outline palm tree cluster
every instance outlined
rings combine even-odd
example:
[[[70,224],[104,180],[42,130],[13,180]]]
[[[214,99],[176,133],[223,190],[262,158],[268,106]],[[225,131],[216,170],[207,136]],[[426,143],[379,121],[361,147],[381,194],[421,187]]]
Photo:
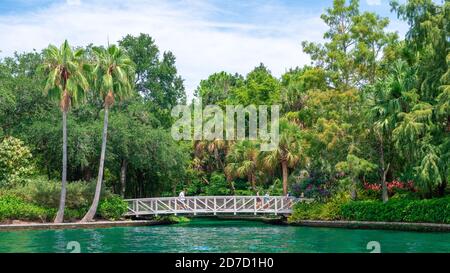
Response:
[[[63,223],[67,181],[67,115],[72,105],[85,102],[88,93],[102,100],[104,104],[104,121],[99,169],[95,193],[91,207],[81,221],[83,222],[92,221],[96,213],[99,201],[103,178],[104,165],[106,149],[108,121],[108,112],[116,99],[121,100],[130,96],[133,89],[134,77],[134,64],[121,48],[111,44],[108,48],[98,47],[93,47],[93,58],[88,58],[86,53],[83,49],[73,50],[67,40],[58,48],[52,45],[44,50],[44,61],[42,68],[48,73],[44,93],[59,102],[62,114],[63,141],[62,170],[62,183],[59,207],[54,223]]]
[[[231,189],[234,190],[233,180],[238,178],[243,179],[247,179],[249,185],[255,193],[257,190],[257,184],[270,177],[272,177],[276,170],[281,170],[283,185],[283,194],[287,195],[288,189],[288,183],[289,171],[297,167],[301,163],[306,163],[306,158],[301,152],[301,130],[298,125],[283,118],[280,122],[280,131],[279,142],[275,149],[271,151],[261,151],[259,141],[252,140],[232,141],[224,140],[200,141],[194,142],[194,157],[193,161],[195,169],[205,172],[212,172],[215,170],[222,170],[225,174]]]

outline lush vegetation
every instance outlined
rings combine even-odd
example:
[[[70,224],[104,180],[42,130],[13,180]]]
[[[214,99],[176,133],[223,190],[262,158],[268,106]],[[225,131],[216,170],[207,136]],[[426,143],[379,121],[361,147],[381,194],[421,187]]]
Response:
[[[438,4],[431,0],[410,0],[403,4],[391,3],[393,12],[410,26],[405,38],[388,31],[389,20],[374,13],[360,11],[358,1],[335,0],[321,17],[328,27],[322,44],[302,42],[303,51],[311,56],[311,65],[292,68],[279,78],[273,76],[268,68],[261,63],[246,75],[218,72],[201,81],[195,91],[196,98],[202,98],[204,105],[281,105],[280,142],[274,151],[266,152],[260,150],[258,141],[203,140],[190,142],[173,140],[169,131],[174,120],[170,113],[173,106],[187,102],[182,78],[177,73],[174,55],[170,52],[161,53],[150,35],[127,36],[107,48],[92,45],[82,48],[72,48],[66,40],[61,47],[50,46],[41,52],[18,53],[0,60],[0,220],[11,219],[50,220],[75,219],[92,220],[95,214],[112,219],[119,218],[124,207],[119,197],[173,196],[183,188],[190,195],[251,195],[260,190],[275,195],[288,194],[315,198],[315,203],[298,205],[290,221],[305,219],[336,219],[390,221],[414,221],[448,223],[450,212],[448,201],[450,169],[450,75],[449,32],[450,2]]]
[[[402,222],[450,223],[450,200],[448,196],[447,198],[440,198],[420,200],[400,199],[392,199],[385,203],[378,200],[351,201],[335,200],[325,203],[297,204],[294,210],[294,214],[289,219],[290,222],[296,222],[304,220],[337,220],[360,221]]]

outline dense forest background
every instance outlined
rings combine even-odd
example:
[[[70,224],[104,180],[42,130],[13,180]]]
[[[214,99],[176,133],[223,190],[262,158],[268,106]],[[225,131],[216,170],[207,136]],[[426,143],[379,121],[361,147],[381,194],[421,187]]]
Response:
[[[415,194],[424,199],[448,194],[450,143],[450,73],[449,34],[450,2],[438,4],[430,0],[411,0],[401,5],[392,1],[392,11],[409,24],[409,30],[404,38],[386,30],[390,20],[369,12],[360,12],[358,1],[335,0],[333,6],[327,9],[321,17],[328,27],[323,44],[301,42],[302,50],[311,56],[311,64],[290,69],[279,78],[272,75],[268,67],[261,63],[246,75],[218,72],[201,81],[195,91],[195,97],[202,97],[203,104],[282,105],[281,142],[274,152],[260,152],[257,142],[248,141],[234,142],[219,140],[212,141],[176,142],[171,138],[170,129],[174,119],[170,114],[174,105],[187,103],[182,77],[177,71],[175,56],[169,51],[161,52],[150,35],[126,36],[117,43],[135,63],[135,82],[131,98],[116,102],[110,111],[104,182],[108,190],[124,197],[172,196],[185,187],[188,195],[253,194],[260,190],[274,195],[285,194],[304,195],[325,200],[341,192],[349,192],[354,200],[371,194],[376,198],[385,200],[397,193]],[[22,52],[0,60],[0,188],[12,188],[36,181],[59,184],[61,179],[62,128],[60,106],[43,93],[48,74],[39,68],[44,61],[43,52]],[[68,114],[68,180],[73,184],[94,180],[97,174],[101,143],[103,101],[88,91],[85,100],[73,105]],[[87,62],[92,57],[92,44],[84,47]]]

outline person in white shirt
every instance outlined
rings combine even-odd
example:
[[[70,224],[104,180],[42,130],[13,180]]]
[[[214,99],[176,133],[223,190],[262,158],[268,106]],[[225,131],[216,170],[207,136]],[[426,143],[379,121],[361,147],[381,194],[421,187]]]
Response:
[[[185,193],[184,188],[179,194],[179,196],[178,197],[181,204],[181,206],[184,210],[186,208],[185,205]]]

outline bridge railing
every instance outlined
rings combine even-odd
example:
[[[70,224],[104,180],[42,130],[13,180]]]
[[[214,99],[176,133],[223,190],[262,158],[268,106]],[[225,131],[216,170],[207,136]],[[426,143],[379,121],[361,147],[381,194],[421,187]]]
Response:
[[[124,215],[133,216],[148,215],[171,214],[191,214],[195,215],[200,214],[211,214],[215,215],[219,213],[226,214],[250,213],[253,214],[291,214],[293,205],[298,202],[311,202],[313,199],[303,198],[298,198],[282,196],[272,196],[268,197],[260,196],[196,196],[194,197],[186,197],[182,199],[178,197],[167,197],[151,198],[129,199],[125,200],[128,204],[128,212]]]

